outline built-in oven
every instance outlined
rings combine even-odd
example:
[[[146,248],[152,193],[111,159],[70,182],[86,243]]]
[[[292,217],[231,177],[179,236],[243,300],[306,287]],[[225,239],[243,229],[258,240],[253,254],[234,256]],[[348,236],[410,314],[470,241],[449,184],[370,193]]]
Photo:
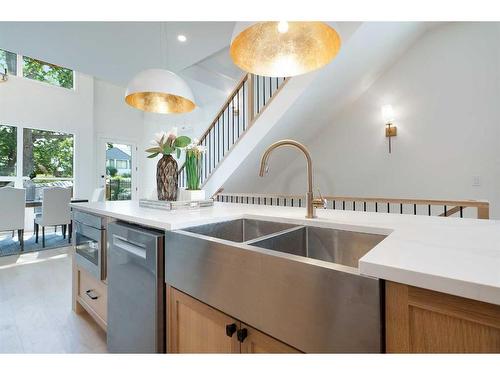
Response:
[[[73,235],[75,250],[75,259],[77,264],[99,280],[105,281],[107,277],[106,272],[106,219],[102,217],[84,212],[76,210],[73,213]]]

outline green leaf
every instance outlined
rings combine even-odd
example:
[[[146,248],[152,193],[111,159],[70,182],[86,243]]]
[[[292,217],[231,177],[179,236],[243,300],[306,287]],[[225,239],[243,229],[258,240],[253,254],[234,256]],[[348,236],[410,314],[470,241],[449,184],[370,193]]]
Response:
[[[173,147],[171,147],[167,145],[164,145],[162,152],[165,155],[169,155],[176,149]]]
[[[178,148],[177,147],[176,152],[177,159],[179,159],[181,155],[181,150],[182,149]]]
[[[148,158],[153,158],[159,155],[159,152],[156,152],[148,156]]]
[[[189,137],[185,136],[180,136],[176,138],[174,143],[175,147],[180,147],[180,148],[188,146],[191,142],[191,140]]]
[[[157,153],[162,152],[162,149],[159,147],[152,147],[147,149],[144,151],[151,153]]]

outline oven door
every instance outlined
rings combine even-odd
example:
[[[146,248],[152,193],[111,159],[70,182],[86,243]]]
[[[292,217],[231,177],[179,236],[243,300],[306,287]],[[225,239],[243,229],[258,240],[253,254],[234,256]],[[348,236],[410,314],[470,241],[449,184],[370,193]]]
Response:
[[[106,276],[103,271],[104,267],[103,260],[103,248],[104,242],[103,240],[104,230],[94,228],[77,221],[73,221],[74,230],[75,252],[75,259],[79,266],[80,266],[90,273],[99,280],[104,280]]]

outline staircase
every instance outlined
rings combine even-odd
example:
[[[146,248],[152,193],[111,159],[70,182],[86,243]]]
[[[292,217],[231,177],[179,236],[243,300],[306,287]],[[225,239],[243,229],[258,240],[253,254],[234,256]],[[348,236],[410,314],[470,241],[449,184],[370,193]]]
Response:
[[[206,151],[202,163],[202,187],[204,187],[235,147],[270,104],[275,97],[290,79],[282,77],[267,77],[250,74],[246,74],[240,80],[209,126],[200,138],[198,144],[205,147]],[[187,179],[184,164],[179,170],[179,187],[186,187]],[[207,192],[210,196],[215,192],[213,188]],[[220,189],[219,185],[215,190]]]

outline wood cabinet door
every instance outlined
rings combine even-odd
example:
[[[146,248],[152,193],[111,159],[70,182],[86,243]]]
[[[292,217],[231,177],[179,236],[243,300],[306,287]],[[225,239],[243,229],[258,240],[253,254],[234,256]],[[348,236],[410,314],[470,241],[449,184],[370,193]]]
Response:
[[[241,331],[246,330],[246,336],[241,343],[241,353],[261,354],[274,353],[301,353],[298,350],[254,328],[241,323]]]
[[[169,286],[167,292],[168,306],[167,339],[168,353],[240,353],[240,344],[237,339],[237,335],[236,331],[240,328],[240,323],[233,318]],[[226,326],[232,325],[234,332],[231,337],[226,332]]]
[[[391,353],[500,353],[500,306],[401,284],[392,282],[386,282],[386,352]]]

